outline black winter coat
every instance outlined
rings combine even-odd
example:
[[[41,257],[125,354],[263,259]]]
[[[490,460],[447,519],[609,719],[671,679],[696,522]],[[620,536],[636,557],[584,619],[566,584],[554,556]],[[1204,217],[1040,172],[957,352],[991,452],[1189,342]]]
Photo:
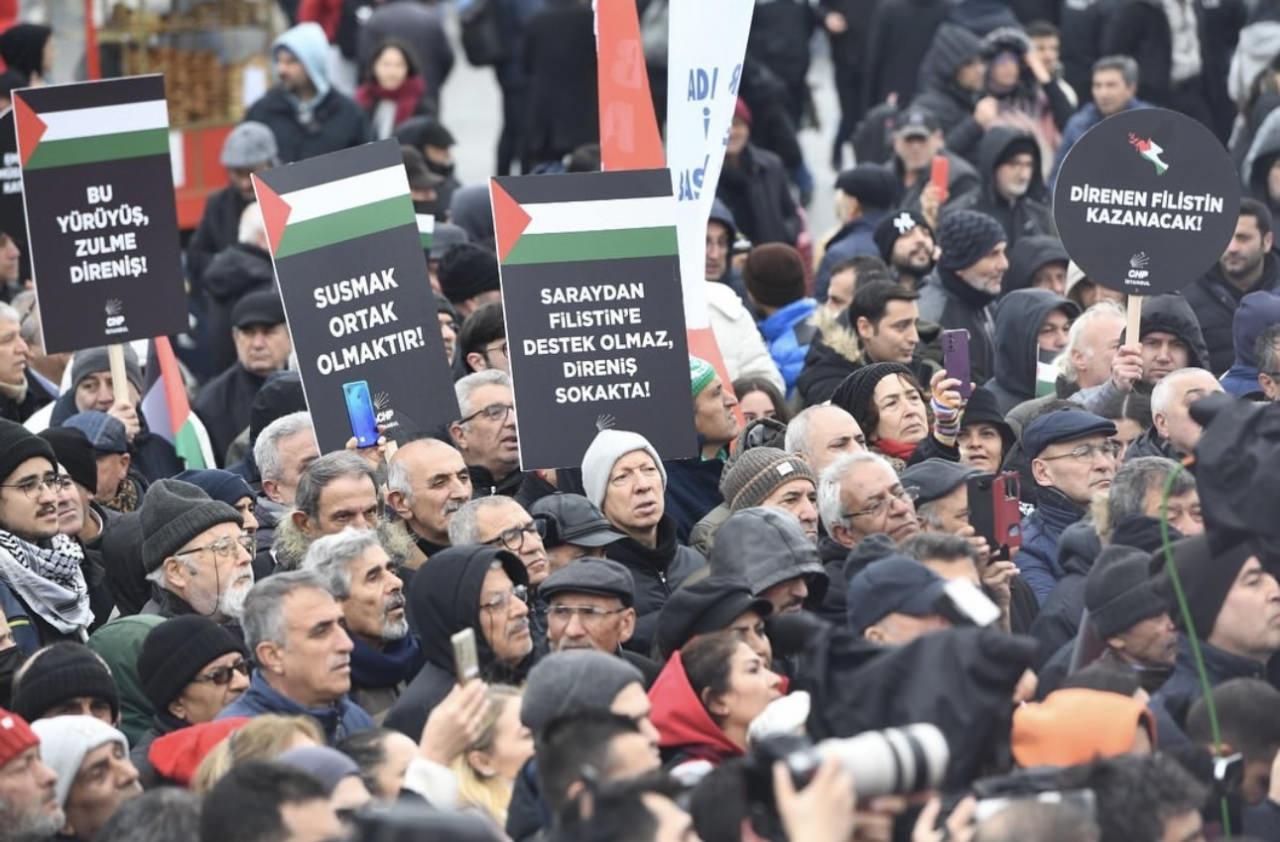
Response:
[[[717,197],[723,201],[735,218],[739,231],[756,245],[773,242],[795,245],[802,227],[790,187],[788,176],[778,156],[766,150],[748,143],[741,153],[735,166],[727,158],[717,189]]]
[[[1030,133],[1003,126],[996,126],[987,131],[978,146],[978,170],[984,182],[982,189],[952,202],[950,207],[976,210],[994,218],[1007,233],[1007,246],[1012,249],[1021,237],[1036,235],[1056,235],[1056,228],[1043,179],[1039,147]],[[997,193],[995,181],[996,164],[1008,148],[1016,143],[1029,143],[1033,161],[1030,186],[1024,195],[1010,202]]]
[[[963,66],[982,54],[982,41],[966,28],[952,23],[944,23],[939,28],[921,66],[921,91],[910,106],[924,109],[937,119],[945,134],[945,148],[974,163],[978,144],[985,130],[973,117],[973,108],[980,94],[960,88],[955,81],[956,72]]]
[[[1170,25],[1160,0],[1128,0],[1117,7],[1110,16],[1102,34],[1102,55],[1127,55],[1133,57],[1140,68],[1137,96],[1156,106],[1167,107],[1172,106],[1172,35]],[[1201,41],[1203,54],[1203,27],[1201,27]],[[1199,3],[1192,3],[1198,12]]]
[[[1091,522],[1081,521],[1066,528],[1059,541],[1059,560],[1066,572],[1054,587],[1031,627],[1030,632],[1038,641],[1040,646],[1036,664],[1037,671],[1044,666],[1062,646],[1076,637],[1084,608],[1084,593],[1086,578],[1102,548],[1100,539]]]
[[[34,413],[55,399],[28,371],[24,374],[27,384],[27,392],[22,402],[18,402],[7,396],[0,394],[0,418],[22,424]]]
[[[569,0],[555,0],[529,21],[524,44],[524,61],[529,80],[524,154],[529,166],[559,160],[582,144],[597,142],[599,135],[597,83],[597,64],[592,7]]]
[[[296,109],[284,91],[277,87],[270,90],[250,106],[243,119],[265,123],[272,131],[277,143],[281,162],[285,164],[360,145],[371,140],[371,131],[363,111],[349,98],[334,90],[329,90],[313,111],[315,123],[309,126],[302,125],[298,120]]]
[[[918,91],[918,77],[921,67],[920,57],[929,49],[936,31],[947,16],[950,4],[942,0],[883,0],[877,5],[871,20],[864,63],[864,102],[868,108],[883,103],[890,94],[896,94],[899,103],[909,102]]]
[[[676,543],[676,521],[669,515],[664,515],[658,526],[657,547],[650,548],[629,537],[606,547],[606,556],[626,566],[634,577],[637,620],[634,636],[624,645],[630,650],[646,655],[651,651],[659,612],[670,595],[691,575],[706,566],[705,558],[693,548]]]
[[[939,268],[925,280],[921,287],[918,303],[920,318],[937,324],[943,329],[964,329],[969,330],[971,378],[974,383],[983,383],[994,374],[994,323],[991,304],[996,297],[972,287],[949,270]]]
[[[200,391],[193,407],[205,425],[218,465],[224,465],[227,450],[236,437],[249,427],[252,401],[266,379],[251,372],[237,362],[224,372],[205,384]]]
[[[261,247],[234,242],[215,255],[206,269],[201,283],[206,297],[206,324],[211,360],[211,370],[216,373],[223,372],[237,360],[231,332],[231,312],[237,302],[247,293],[265,289],[275,289],[274,273],[269,253]]]
[[[1208,369],[1216,375],[1222,375],[1235,361],[1233,318],[1242,298],[1250,292],[1262,291],[1273,292],[1280,288],[1280,260],[1273,251],[1265,255],[1262,277],[1251,289],[1243,292],[1224,276],[1220,264],[1216,264],[1192,285],[1183,290],[1183,294],[1196,316],[1209,352],[1210,364]]]
[[[238,242],[240,217],[249,203],[234,187],[228,186],[208,197],[199,223],[189,242],[185,253],[187,273],[195,289],[200,289],[205,272],[220,252]]]

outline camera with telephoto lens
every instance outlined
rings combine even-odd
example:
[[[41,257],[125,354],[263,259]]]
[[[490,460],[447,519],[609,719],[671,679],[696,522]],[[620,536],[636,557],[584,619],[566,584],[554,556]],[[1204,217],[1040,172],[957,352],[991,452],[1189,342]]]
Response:
[[[768,838],[782,838],[771,834],[781,829],[773,788],[773,765],[780,760],[785,764],[797,791],[806,788],[826,758],[834,758],[853,780],[859,800],[864,801],[885,795],[917,793],[937,788],[942,782],[950,756],[946,739],[936,726],[925,722],[901,727],[866,732],[847,738],[828,739],[815,744],[807,738],[790,736],[773,737],[754,744],[747,761],[747,798],[752,807],[753,826]]]

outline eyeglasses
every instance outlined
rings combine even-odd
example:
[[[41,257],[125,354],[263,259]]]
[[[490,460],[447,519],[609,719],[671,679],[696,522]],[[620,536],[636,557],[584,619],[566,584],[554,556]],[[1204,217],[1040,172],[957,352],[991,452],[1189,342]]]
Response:
[[[504,529],[498,536],[483,543],[492,546],[500,544],[506,549],[512,552],[517,552],[523,545],[527,535],[536,534],[541,538],[544,534],[545,525],[539,520],[535,519],[523,525]]]
[[[1053,461],[1068,458],[1079,461],[1089,461],[1096,453],[1112,459],[1117,457],[1122,448],[1120,443],[1113,441],[1107,441],[1100,444],[1082,444],[1063,454],[1051,457],[1038,457],[1045,461]]]
[[[226,686],[231,682],[233,675],[237,673],[247,677],[250,672],[248,662],[242,658],[231,665],[216,668],[205,674],[197,676],[190,681],[194,683],[211,683],[217,686]]]
[[[507,355],[508,345],[507,341],[502,341],[502,342],[494,346],[482,349],[481,354],[487,358],[488,353],[500,352],[505,356]]]
[[[472,414],[460,419],[459,424],[464,424],[482,415],[491,422],[500,423],[505,421],[509,413],[514,410],[514,406],[511,404],[494,403],[487,406]]]
[[[515,599],[522,603],[528,604],[528,589],[522,585],[518,585],[506,593],[497,594],[480,604],[480,610],[485,611],[498,611],[506,609],[511,599]]]
[[[577,616],[585,627],[600,623],[607,617],[621,613],[628,609],[624,607],[608,610],[594,605],[574,605],[559,604],[548,607],[548,618],[567,623]]]
[[[857,512],[844,513],[842,516],[847,519],[851,519],[859,517],[876,517],[886,512],[894,499],[904,502],[909,501],[913,502],[920,496],[920,488],[914,487],[900,488],[890,491],[887,496]]]
[[[13,488],[20,491],[30,500],[36,500],[43,489],[47,488],[55,492],[70,488],[73,482],[69,476],[58,474],[47,474],[42,477],[32,477],[15,484],[0,484],[1,488]]]
[[[235,538],[225,537],[208,544],[175,552],[174,556],[189,554],[207,550],[212,551],[216,557],[223,559],[233,559],[237,557],[237,547],[242,549],[252,557],[256,549],[256,538],[244,532]]]

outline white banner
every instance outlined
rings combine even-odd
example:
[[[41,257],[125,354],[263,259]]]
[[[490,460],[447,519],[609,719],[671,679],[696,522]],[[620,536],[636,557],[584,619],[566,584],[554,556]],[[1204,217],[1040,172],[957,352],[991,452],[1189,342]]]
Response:
[[[755,0],[670,0],[669,5],[668,68],[668,96],[666,129],[667,159],[677,203],[677,227],[685,316],[689,331],[710,326],[701,279],[705,278],[705,243],[706,227],[724,158]]]

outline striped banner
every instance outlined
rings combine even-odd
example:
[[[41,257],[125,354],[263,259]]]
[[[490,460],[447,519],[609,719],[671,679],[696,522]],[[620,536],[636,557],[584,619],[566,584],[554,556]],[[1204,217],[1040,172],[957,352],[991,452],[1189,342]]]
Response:
[[[635,170],[612,174],[611,180],[601,180],[593,174],[567,174],[554,176],[555,185],[538,184],[539,179],[503,180],[491,179],[490,186],[499,258],[504,265],[624,259],[678,255],[676,208],[667,170]],[[579,195],[574,201],[562,201],[565,195]]]
[[[416,219],[420,242],[424,251],[429,251],[433,244],[433,238],[435,223],[435,218],[433,214],[416,214]]]
[[[411,223],[415,217],[406,173],[398,149],[383,142],[349,150],[344,162],[357,173],[317,184],[309,166],[298,179],[297,165],[272,172],[264,178],[255,176],[255,187],[274,256],[279,259],[350,240]]]
[[[68,98],[38,112],[28,101],[25,92],[15,92],[13,103],[18,129],[20,158],[25,171],[169,154],[169,122],[162,77],[156,76],[143,79],[152,83],[147,93],[151,99],[113,103],[107,89],[109,82],[85,86],[91,89],[89,98]]]

